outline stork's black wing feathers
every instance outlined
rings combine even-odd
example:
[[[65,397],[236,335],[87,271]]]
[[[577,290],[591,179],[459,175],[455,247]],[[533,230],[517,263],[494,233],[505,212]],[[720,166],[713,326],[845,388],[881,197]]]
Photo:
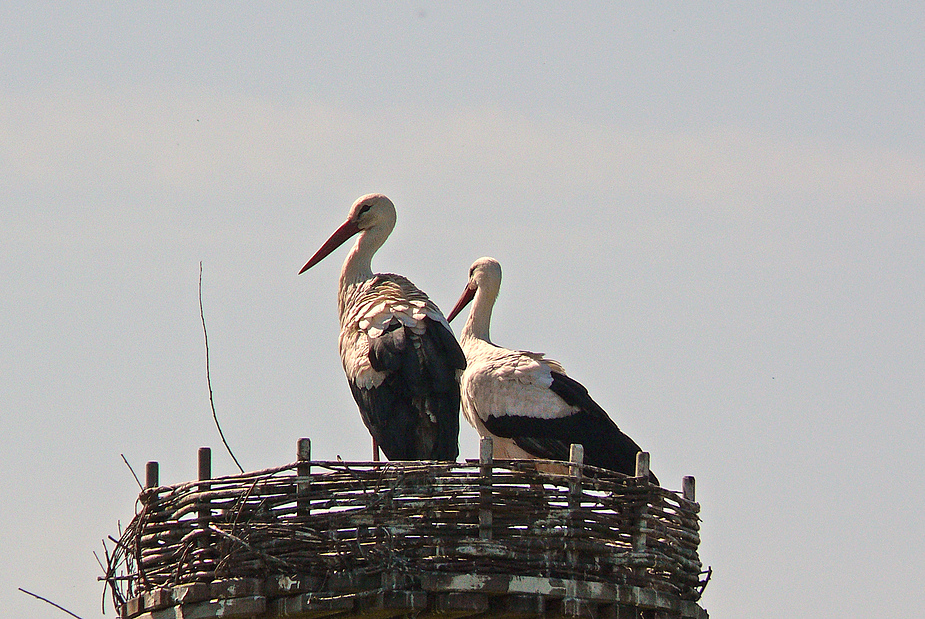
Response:
[[[365,424],[389,460],[455,460],[458,454],[459,408],[460,399],[457,372],[465,368],[465,357],[453,334],[441,323],[425,318],[425,332],[419,335],[396,319],[392,320],[382,334],[369,340],[369,359],[373,369],[388,374],[382,384],[368,390],[351,383],[351,389]]]
[[[432,341],[439,351],[441,355],[445,357],[449,366],[456,370],[463,371],[467,365],[465,354],[452,331],[442,324],[427,318],[428,332],[432,332],[433,337]],[[454,374],[454,382],[456,382],[455,373]]]
[[[408,341],[405,330],[399,320],[393,318],[380,336],[369,339],[369,358],[371,366],[377,371],[390,371],[398,369],[402,364],[403,354],[407,347]]]
[[[601,407],[592,399],[583,385],[563,374],[552,371],[553,382],[550,389],[570,405],[578,409],[574,414],[557,418],[545,418],[514,415],[489,416],[485,423],[487,429],[495,435],[513,439],[517,445],[535,457],[568,460],[570,443],[581,443],[584,447],[584,462],[590,465],[615,471],[631,476],[635,474],[635,457],[640,448],[632,439],[623,433]],[[650,472],[650,481],[658,485],[658,479]]]

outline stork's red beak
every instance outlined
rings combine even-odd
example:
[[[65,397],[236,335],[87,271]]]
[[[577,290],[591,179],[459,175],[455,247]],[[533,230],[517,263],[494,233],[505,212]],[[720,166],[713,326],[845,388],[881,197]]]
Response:
[[[301,274],[319,262],[351,237],[361,231],[356,222],[348,220],[340,226],[302,268],[298,273]]]
[[[476,291],[467,285],[464,291],[448,316],[447,321],[452,321],[474,297]]]

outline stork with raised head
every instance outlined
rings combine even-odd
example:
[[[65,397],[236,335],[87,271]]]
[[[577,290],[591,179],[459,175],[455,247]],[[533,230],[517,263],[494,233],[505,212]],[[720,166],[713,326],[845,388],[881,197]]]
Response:
[[[490,322],[492,310],[500,289],[502,268],[496,259],[484,257],[475,261],[470,269],[467,286],[449,316],[450,321],[472,300],[472,309],[459,337],[468,363],[461,380],[463,414],[481,436],[492,436],[495,447],[495,457],[568,460],[570,443],[583,444],[585,464],[633,476],[638,445],[620,430],[611,418],[590,396],[584,386],[567,376],[561,364],[538,353],[511,350],[494,345],[490,339]],[[658,479],[650,473],[650,480],[657,485]]]
[[[347,379],[363,420],[375,442],[389,460],[455,460],[458,454],[459,408],[460,404],[459,377],[466,364],[464,355],[446,319],[437,306],[407,278],[393,274],[373,274],[370,261],[395,226],[396,212],[393,203],[383,194],[369,194],[360,198],[352,205],[347,218],[299,272],[305,272],[353,236],[360,235],[344,262],[339,281],[338,306],[341,327],[339,349]]]

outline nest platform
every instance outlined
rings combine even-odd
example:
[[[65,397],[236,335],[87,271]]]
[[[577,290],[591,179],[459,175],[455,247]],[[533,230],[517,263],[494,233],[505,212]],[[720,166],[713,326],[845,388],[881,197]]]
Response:
[[[298,461],[282,467],[211,479],[207,447],[200,450],[200,480],[168,486],[157,485],[157,463],[148,463],[147,487],[139,494],[135,516],[109,554],[105,582],[121,619],[188,619],[213,617],[314,619],[319,618],[463,617],[624,619],[631,617],[707,619],[707,612],[697,604],[707,581],[699,557],[699,505],[694,501],[693,478],[685,478],[681,493],[648,483],[647,453],[633,478],[580,464],[580,445],[571,462],[491,459],[491,445],[482,444],[482,458],[463,462],[358,462],[310,460],[307,438],[301,440]]]

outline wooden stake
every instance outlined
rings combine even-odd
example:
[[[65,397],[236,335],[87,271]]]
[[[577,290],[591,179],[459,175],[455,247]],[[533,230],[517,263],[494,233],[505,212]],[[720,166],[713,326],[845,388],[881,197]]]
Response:
[[[647,541],[648,501],[641,507],[636,526],[636,531],[633,537],[633,548],[635,552],[642,552],[646,551]],[[641,451],[636,454],[636,464],[635,477],[642,478],[648,483],[650,460],[650,453]]]
[[[583,444],[571,444],[569,458],[569,537],[573,538],[580,537],[580,532],[583,527],[583,520],[581,512],[582,478],[582,468],[584,453]],[[571,543],[567,555],[570,566],[577,571],[579,562],[579,552]],[[567,598],[574,598],[574,592],[570,592]]]
[[[198,479],[201,481],[211,479],[211,449],[208,447],[200,447],[198,451]],[[200,504],[198,512],[200,525],[203,528],[208,528],[211,512],[210,500],[204,499]],[[211,484],[205,483],[199,485],[199,492],[206,492],[211,489]]]
[[[479,455],[481,480],[480,489],[479,534],[481,539],[492,539],[493,518],[491,509],[492,497],[493,441],[491,437],[483,437],[480,441],[480,448]]]
[[[682,480],[682,489],[683,497],[687,500],[691,502],[695,502],[695,478],[692,476],[685,476]]]
[[[159,463],[155,461],[150,461],[146,463],[145,476],[145,488],[153,488],[159,486]]]
[[[309,515],[310,509],[310,502],[308,496],[310,489],[311,463],[311,442],[309,438],[300,438],[297,443],[297,474],[300,480],[297,484],[297,502],[298,512],[300,516],[305,516]]]
[[[647,452],[641,451],[636,453],[635,477],[643,477],[648,479],[650,470],[650,454]]]

